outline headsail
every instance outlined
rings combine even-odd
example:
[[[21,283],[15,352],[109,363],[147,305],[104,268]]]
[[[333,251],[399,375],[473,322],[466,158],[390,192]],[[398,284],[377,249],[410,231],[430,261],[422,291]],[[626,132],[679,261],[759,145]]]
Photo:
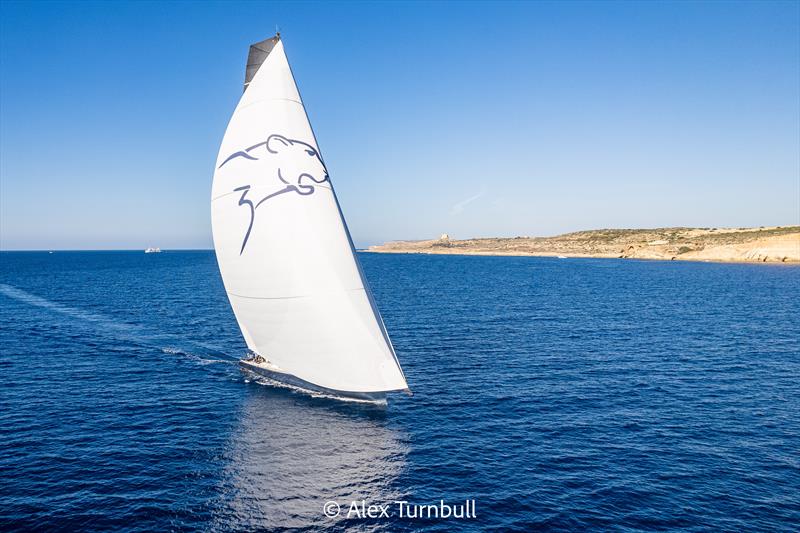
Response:
[[[277,36],[251,46],[243,94],[225,133],[217,160],[212,191],[212,224],[215,248],[226,291],[248,347],[284,372],[324,389],[346,392],[376,392],[408,389],[406,381],[362,273],[341,211],[287,60],[281,39]]]

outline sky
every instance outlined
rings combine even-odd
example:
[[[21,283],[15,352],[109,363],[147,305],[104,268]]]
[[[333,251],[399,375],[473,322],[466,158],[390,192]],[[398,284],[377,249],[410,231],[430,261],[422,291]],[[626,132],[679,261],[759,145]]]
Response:
[[[277,25],[353,238],[359,248],[388,240],[496,236],[544,236],[585,229],[681,226],[732,227],[800,224],[800,2],[567,2],[493,3],[51,2],[2,2],[0,17],[0,249],[72,249],[211,248],[210,205],[211,179],[220,141],[241,93],[248,45],[273,35]]]

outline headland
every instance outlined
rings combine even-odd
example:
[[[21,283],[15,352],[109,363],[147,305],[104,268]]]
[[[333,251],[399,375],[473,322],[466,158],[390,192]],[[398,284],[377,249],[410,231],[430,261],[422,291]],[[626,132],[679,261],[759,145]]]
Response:
[[[438,239],[415,241],[395,241],[370,247],[367,251],[379,253],[414,253],[437,254],[585,257],[732,262],[800,263],[800,225],[751,228],[689,228],[683,227],[648,229],[603,229],[575,232],[549,237],[536,237],[522,236],[507,238],[502,237],[455,240],[444,234]]]

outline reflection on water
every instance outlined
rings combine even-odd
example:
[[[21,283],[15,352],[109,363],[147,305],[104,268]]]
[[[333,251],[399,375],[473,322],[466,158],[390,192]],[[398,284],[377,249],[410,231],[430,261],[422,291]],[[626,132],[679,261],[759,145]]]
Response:
[[[320,529],[337,525],[337,520],[324,517],[322,509],[326,501],[335,500],[342,504],[358,499],[365,499],[369,502],[390,502],[403,496],[392,484],[405,465],[407,447],[405,435],[387,426],[385,407],[360,404],[343,404],[333,400],[309,398],[299,394],[253,384],[239,415],[239,425],[230,437],[226,468],[222,480],[222,504],[217,511],[213,529],[306,528]],[[371,527],[380,527],[380,523],[373,523]]]

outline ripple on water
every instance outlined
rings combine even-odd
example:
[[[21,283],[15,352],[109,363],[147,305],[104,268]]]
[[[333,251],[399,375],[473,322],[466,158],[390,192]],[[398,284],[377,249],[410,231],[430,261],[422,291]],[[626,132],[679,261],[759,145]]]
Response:
[[[360,254],[364,267],[415,396],[394,395],[387,406],[348,404],[257,383],[241,371],[235,361],[246,352],[210,252],[110,253],[3,253],[0,268],[0,527],[30,529],[231,530],[281,529],[328,530],[454,530],[455,522],[325,519],[321,508],[327,500],[387,503],[399,498],[424,504],[475,498],[478,519],[458,522],[458,530],[485,531],[661,529],[790,531],[800,522],[800,346],[800,268],[774,265],[725,265],[637,261]]]

